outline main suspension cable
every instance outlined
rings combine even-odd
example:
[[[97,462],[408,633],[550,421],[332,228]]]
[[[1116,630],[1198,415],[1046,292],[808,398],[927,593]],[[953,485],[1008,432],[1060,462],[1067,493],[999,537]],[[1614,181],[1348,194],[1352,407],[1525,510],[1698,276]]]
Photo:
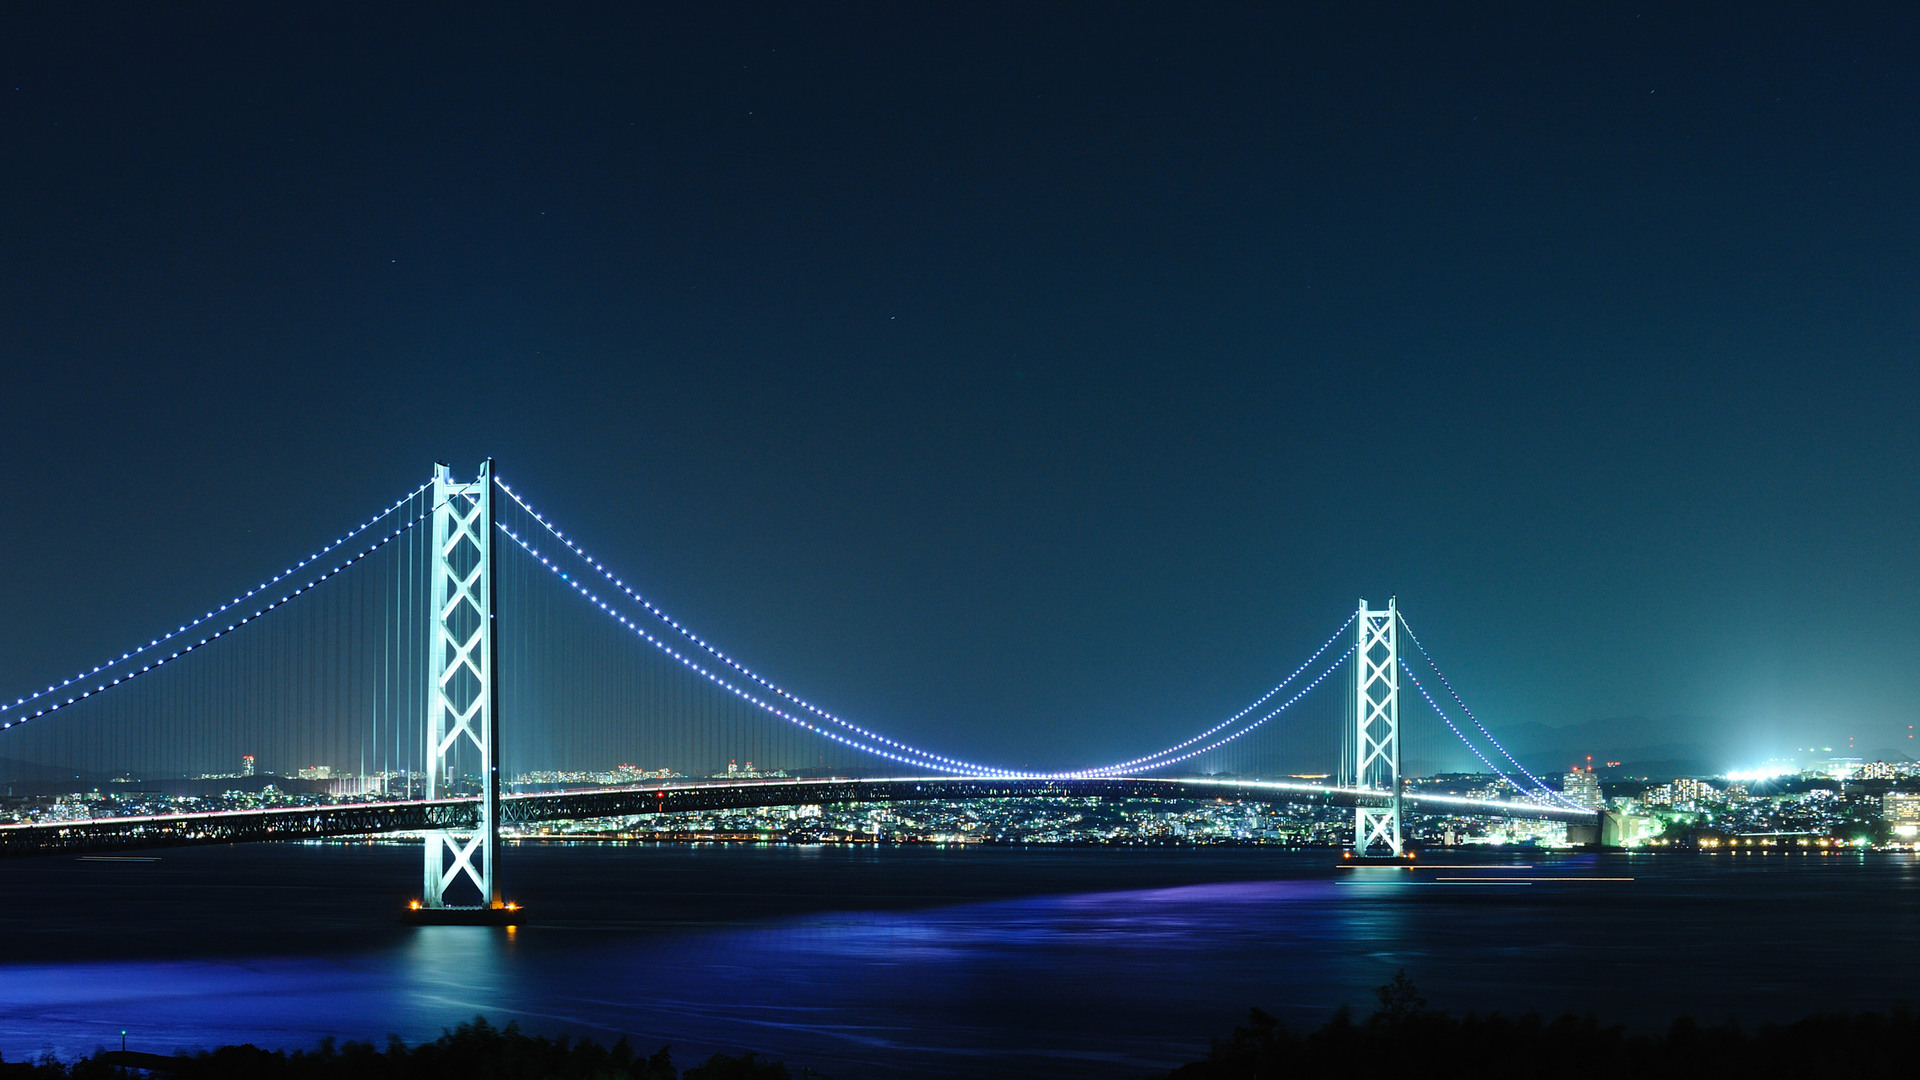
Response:
[[[216,618],[304,568],[316,560],[355,538],[399,509],[431,486],[430,480],[372,517],[303,559],[237,597],[123,655],[20,698],[9,704],[0,704],[0,714],[38,700],[74,684],[118,667]],[[49,708],[32,714],[28,719],[56,710]],[[80,698],[72,698],[55,708],[62,707]]]
[[[1157,759],[1170,756],[1226,728],[1251,713],[1291,683],[1316,662],[1325,651],[1340,639],[1357,616],[1357,611],[1297,669],[1246,708],[1211,728],[1177,745],[1147,756],[1104,768],[1119,770],[1137,767],[1153,768],[1190,758],[1209,749],[1213,749],[1246,733],[1285,709],[1286,705],[1251,724],[1247,728],[1200,751],[1163,761]],[[1324,672],[1308,686],[1309,691],[1327,676]],[[1342,660],[1354,650],[1350,647]]]
[[[1428,692],[1404,658],[1399,658],[1399,665],[1413,683],[1416,689],[1453,733],[1486,767],[1523,796],[1528,794],[1527,789],[1520,785],[1510,776],[1493,763],[1471,742],[1464,735]]]
[[[0,729],[7,729],[64,709],[157,669],[235,631],[307,592],[390,544],[429,517],[437,507],[430,507],[372,544],[276,600],[188,645],[183,646],[167,656],[155,659],[136,670],[125,673],[57,703],[46,706],[33,713],[0,723]]]
[[[989,775],[1041,778],[1069,777],[1120,772],[1130,769],[1154,769],[1189,759],[1199,752],[1180,755],[1181,751],[1233,725],[1263,705],[1310,668],[1342,636],[1358,614],[1353,614],[1296,670],[1241,711],[1184,742],[1126,762],[1057,774],[1023,774],[955,759],[919,749],[861,727],[811,703],[767,679],[712,645],[646,598],[580,546],[497,476],[494,483],[558,542],[636,604],[700,649],[773,695],[790,703],[793,707],[854,733],[859,737],[935,763],[924,767],[939,769],[980,770]],[[502,528],[524,548],[597,604],[604,605],[536,551],[513,530]],[[608,609],[609,613],[626,624],[626,620]],[[1270,716],[1245,729],[1250,731]],[[671,655],[678,656],[673,650],[660,646]],[[705,672],[689,663],[692,670]]]
[[[580,595],[641,638],[713,684],[771,714],[850,747],[910,766],[957,772],[956,766],[931,766],[925,758],[930,756],[907,746],[910,754],[921,754],[922,758],[911,758],[852,739],[805,720],[729,682],[616,611],[584,585],[565,573],[514,531],[503,524],[497,526],[528,553]],[[1035,773],[962,763],[963,774],[997,778],[1052,780],[1093,778],[1118,774],[1133,766],[1127,763],[1057,773]],[[1158,767],[1186,760],[1234,741],[1288,709],[1332,674],[1353,653],[1351,647],[1285,703],[1255,722],[1207,746],[1153,766]]]
[[[1230,734],[1207,746],[1152,765],[1147,768],[1157,768],[1193,758],[1223,746],[1258,728],[1298,702],[1336,671],[1354,652],[1357,646],[1351,646],[1309,683],[1271,712],[1243,728]],[[1068,778],[1093,777],[1117,774],[1131,766],[1121,765],[1083,771],[1072,775]]]
[[[1479,731],[1509,762],[1532,782],[1538,790],[1550,794],[1564,802],[1564,798],[1527,769],[1521,762],[1498,741],[1467,705],[1437,665],[1404,618],[1400,616],[1400,624],[1414,643],[1430,668],[1452,698]],[[1456,728],[1456,735],[1460,735]]]
[[[1018,776],[1022,778],[1038,778],[932,755],[888,740],[888,744],[903,750],[903,754],[880,748],[812,723],[736,685],[620,613],[586,586],[562,570],[517,532],[502,523],[496,522],[496,527],[574,591],[626,628],[691,671],[731,694],[771,714],[807,730],[859,750],[915,767],[973,776]]]

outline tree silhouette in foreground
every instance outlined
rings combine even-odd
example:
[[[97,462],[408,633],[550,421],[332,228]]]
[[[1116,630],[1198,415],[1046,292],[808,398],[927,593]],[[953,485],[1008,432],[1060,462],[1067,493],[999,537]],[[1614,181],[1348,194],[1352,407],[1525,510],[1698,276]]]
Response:
[[[593,1080],[789,1080],[784,1064],[759,1060],[753,1052],[737,1057],[719,1053],[682,1073],[676,1072],[666,1047],[647,1057],[638,1056],[624,1037],[608,1048],[587,1040],[526,1035],[511,1023],[499,1029],[479,1017],[414,1048],[392,1036],[383,1051],[370,1043],[323,1041],[315,1051],[272,1051],[249,1045],[227,1046],[201,1054],[172,1056],[106,1051],[68,1065],[48,1058],[33,1063],[0,1063],[0,1080],[99,1080],[130,1075],[128,1069],[141,1069],[177,1080]]]
[[[1321,1028],[1299,1033],[1257,1008],[1229,1037],[1216,1040],[1206,1059],[1174,1069],[1168,1080],[1312,1080],[1359,1071],[1436,1080],[1454,1077],[1556,1080],[1639,1078],[1690,1080],[1717,1077],[1781,1077],[1850,1080],[1913,1076],[1920,1020],[1904,1003],[1887,1013],[1814,1016],[1788,1024],[1706,1026],[1682,1017],[1658,1034],[1633,1035],[1588,1017],[1490,1014],[1456,1017],[1431,1009],[1403,970],[1375,991],[1378,1008],[1361,1022],[1343,1007]],[[117,1080],[141,1073],[167,1080],[790,1080],[785,1065],[746,1055],[718,1054],[680,1073],[664,1048],[647,1057],[636,1054],[624,1038],[607,1048],[589,1040],[524,1035],[513,1023],[499,1029],[478,1018],[415,1048],[391,1037],[384,1050],[369,1043],[324,1041],[314,1051],[269,1051],[248,1044],[177,1057],[107,1050],[77,1061],[0,1062],[0,1080]],[[1005,1069],[983,1064],[981,1077],[1007,1076]]]
[[[1888,1013],[1822,1014],[1787,1024],[1764,1024],[1749,1030],[1734,1022],[1708,1026],[1682,1016],[1659,1034],[1629,1035],[1622,1026],[1603,1026],[1591,1016],[1545,1019],[1535,1012],[1511,1018],[1497,1013],[1459,1018],[1429,1008],[1403,970],[1374,991],[1380,1007],[1358,1024],[1344,1006],[1320,1029],[1301,1034],[1258,1008],[1227,1039],[1216,1039],[1206,1059],[1175,1069],[1168,1080],[1272,1080],[1328,1076],[1352,1070],[1427,1078],[1497,1077],[1503,1080],[1606,1078],[1800,1077],[1835,1078],[1911,1077],[1915,1071],[1915,1040],[1920,1037],[1920,1020],[1904,1002]]]

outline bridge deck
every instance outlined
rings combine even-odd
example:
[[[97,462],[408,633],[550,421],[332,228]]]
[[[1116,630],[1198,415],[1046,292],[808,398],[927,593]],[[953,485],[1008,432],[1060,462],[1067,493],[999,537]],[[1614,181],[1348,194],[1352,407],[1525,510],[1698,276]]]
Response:
[[[685,783],[503,796],[502,824],[529,824],[558,820],[802,805],[994,798],[1228,799],[1237,801],[1352,806],[1381,799],[1380,794],[1357,789],[1295,782],[1146,778],[1051,780],[934,777],[866,779],[783,779]],[[0,826],[0,857],[227,843],[304,839],[471,827],[477,814],[478,799],[419,800],[105,818]],[[1593,824],[1598,813],[1555,806],[1430,794],[1408,794],[1402,797],[1406,810],[1448,815],[1515,817]]]

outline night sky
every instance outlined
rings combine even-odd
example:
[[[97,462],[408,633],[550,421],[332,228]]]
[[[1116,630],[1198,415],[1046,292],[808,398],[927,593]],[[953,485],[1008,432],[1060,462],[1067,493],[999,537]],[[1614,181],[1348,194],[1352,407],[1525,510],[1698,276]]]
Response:
[[[1898,748],[1916,715],[1920,286],[1920,7],[1656,6],[698,5],[475,12],[465,7],[7,5],[0,31],[0,432],[6,459],[0,554],[0,690],[7,698],[108,658],[288,565],[451,462],[465,475],[483,457],[630,579],[719,644],[840,713],[933,748],[1071,765],[1159,747],[1235,711],[1300,662],[1355,606],[1393,596],[1490,727],[1644,716],[1775,752],[1812,738]]]

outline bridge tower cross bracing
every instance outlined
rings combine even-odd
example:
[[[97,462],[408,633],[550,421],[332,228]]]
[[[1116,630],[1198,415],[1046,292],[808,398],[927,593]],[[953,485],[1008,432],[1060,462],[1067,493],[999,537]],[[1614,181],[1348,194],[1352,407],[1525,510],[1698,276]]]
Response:
[[[434,912],[505,911],[496,875],[499,852],[499,732],[493,463],[489,458],[471,483],[456,482],[447,464],[436,464],[433,488],[433,532],[427,714],[425,797],[430,800],[454,796],[454,781],[473,777],[480,785],[478,815],[473,828],[425,832],[422,907],[430,919]],[[478,896],[478,905],[448,905],[446,893],[464,881]]]
[[[1362,789],[1355,812],[1354,856],[1382,855],[1395,858],[1403,857],[1397,630],[1397,599],[1391,599],[1386,609],[1370,609],[1362,598],[1356,616],[1357,637],[1355,653],[1356,786]]]

